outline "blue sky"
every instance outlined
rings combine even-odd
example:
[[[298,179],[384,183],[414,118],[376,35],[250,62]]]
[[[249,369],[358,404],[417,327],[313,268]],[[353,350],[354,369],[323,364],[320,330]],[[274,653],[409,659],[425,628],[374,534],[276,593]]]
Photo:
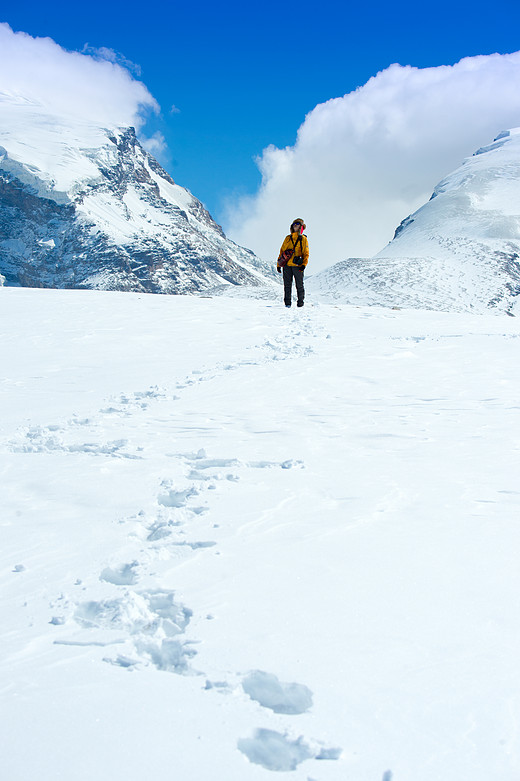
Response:
[[[165,136],[168,151],[160,159],[179,184],[186,186],[205,203],[216,218],[222,220],[226,200],[256,191],[261,177],[253,158],[271,143],[278,147],[295,144],[297,130],[308,113],[318,104],[356,89],[393,62],[423,68],[456,63],[460,58],[482,54],[515,52],[519,47],[520,3],[506,0],[494,5],[471,2],[361,2],[350,5],[327,2],[280,3],[269,0],[260,4],[192,2],[153,4],[91,1],[87,3],[4,2],[1,20],[33,36],[49,36],[66,49],[82,51],[85,45],[113,49],[140,68],[140,77],[161,106],[161,115],[149,122],[148,133],[158,130]]]

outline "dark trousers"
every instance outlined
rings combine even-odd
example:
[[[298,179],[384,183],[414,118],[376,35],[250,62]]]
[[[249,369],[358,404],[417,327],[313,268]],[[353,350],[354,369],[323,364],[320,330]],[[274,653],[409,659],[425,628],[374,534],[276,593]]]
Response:
[[[291,305],[292,281],[294,280],[296,287],[298,304],[303,304],[305,294],[304,287],[304,273],[303,268],[287,265],[283,267],[284,295],[284,302],[286,306]]]

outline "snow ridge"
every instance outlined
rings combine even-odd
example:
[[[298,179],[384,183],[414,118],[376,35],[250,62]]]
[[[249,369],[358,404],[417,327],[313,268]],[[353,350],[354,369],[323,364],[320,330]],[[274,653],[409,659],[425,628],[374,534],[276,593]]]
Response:
[[[319,274],[308,282],[316,293],[354,304],[389,306],[483,313],[490,310],[498,313],[519,314],[520,307],[520,131],[516,129],[500,133],[493,143],[481,148],[460,167],[437,185],[429,202],[400,223],[391,242],[372,259],[350,258]]]

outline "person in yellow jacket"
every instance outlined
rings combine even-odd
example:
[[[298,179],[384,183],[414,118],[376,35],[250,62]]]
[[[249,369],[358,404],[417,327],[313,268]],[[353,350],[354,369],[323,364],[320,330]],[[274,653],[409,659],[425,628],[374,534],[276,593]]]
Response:
[[[309,250],[308,239],[303,233],[306,227],[302,218],[296,218],[291,225],[289,233],[282,244],[277,263],[277,272],[283,273],[284,291],[284,302],[286,307],[291,307],[292,283],[294,279],[297,293],[297,307],[303,307],[305,294],[304,287],[304,270],[308,263],[309,257]]]

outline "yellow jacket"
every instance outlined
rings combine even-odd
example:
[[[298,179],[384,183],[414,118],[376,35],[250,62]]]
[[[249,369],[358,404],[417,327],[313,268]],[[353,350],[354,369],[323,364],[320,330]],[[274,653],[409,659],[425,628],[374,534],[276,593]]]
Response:
[[[277,265],[280,266],[280,261],[282,253],[289,249],[295,252],[287,264],[289,266],[297,267],[300,265],[294,262],[294,256],[303,255],[304,260],[301,266],[303,268],[307,266],[309,258],[309,248],[307,236],[303,234],[294,233],[287,235],[281,247]],[[301,239],[301,246],[300,243],[300,237]]]

